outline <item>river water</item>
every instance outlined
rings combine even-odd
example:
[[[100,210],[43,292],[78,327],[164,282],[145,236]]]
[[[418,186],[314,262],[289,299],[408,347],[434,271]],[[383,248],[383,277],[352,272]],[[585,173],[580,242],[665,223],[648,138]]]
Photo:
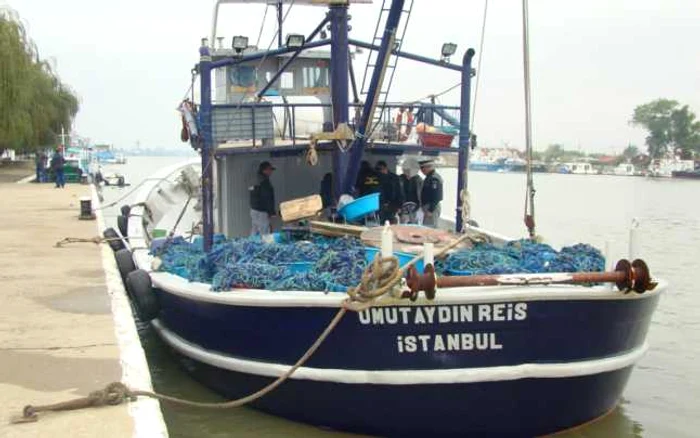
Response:
[[[556,436],[564,438],[675,438],[700,436],[700,365],[700,298],[695,297],[693,275],[697,275],[700,255],[700,181],[632,177],[535,174],[537,233],[555,247],[582,242],[592,244],[602,250],[607,247],[610,260],[628,257],[630,226],[634,218],[639,221],[638,235],[639,249],[635,256],[645,259],[654,275],[668,280],[671,284],[669,292],[663,296],[653,319],[648,338],[651,348],[635,369],[623,395],[621,405],[608,416],[592,424]],[[345,437],[350,435],[316,428],[282,419],[245,408],[222,412],[173,408],[164,404],[163,409],[171,437],[267,437]],[[523,221],[525,175],[471,172],[469,177],[472,216],[482,227],[510,236],[523,236],[526,232]],[[178,366],[168,350],[145,324],[140,330],[156,390],[169,394],[208,401],[221,400],[218,396],[191,379]],[[108,167],[104,173],[121,172],[133,186],[157,169],[184,160],[180,157],[134,157],[125,165]],[[456,199],[456,172],[453,168],[440,171],[445,181],[443,216],[454,210]],[[105,203],[124,195],[129,189],[105,188]],[[117,211],[113,209],[107,213],[106,222],[114,224]]]

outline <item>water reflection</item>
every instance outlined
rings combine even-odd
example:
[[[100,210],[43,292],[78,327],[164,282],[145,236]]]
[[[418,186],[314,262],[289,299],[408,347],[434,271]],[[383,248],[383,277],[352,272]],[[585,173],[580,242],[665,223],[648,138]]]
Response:
[[[623,438],[642,438],[644,429],[640,423],[631,419],[626,412],[625,407],[629,402],[623,398],[618,406],[612,411],[603,417],[585,425],[573,429],[547,436],[553,438]]]

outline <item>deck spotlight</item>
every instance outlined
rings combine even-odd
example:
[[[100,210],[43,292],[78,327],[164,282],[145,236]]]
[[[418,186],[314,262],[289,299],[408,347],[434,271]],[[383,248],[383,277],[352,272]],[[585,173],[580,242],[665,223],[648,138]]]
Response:
[[[289,48],[299,48],[303,46],[305,42],[305,36],[300,34],[288,34],[286,40],[286,46]]]
[[[453,43],[445,43],[442,45],[441,52],[443,60],[445,60],[456,53],[457,48],[457,44]]]
[[[249,41],[248,37],[244,36],[234,36],[232,40],[232,47],[236,52],[240,53],[240,52],[248,47],[248,43]]]

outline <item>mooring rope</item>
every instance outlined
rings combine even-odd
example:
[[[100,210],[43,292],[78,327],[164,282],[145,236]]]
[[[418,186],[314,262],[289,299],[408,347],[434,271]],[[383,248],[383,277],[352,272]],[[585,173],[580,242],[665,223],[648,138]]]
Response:
[[[122,240],[121,237],[109,238],[99,236],[95,236],[90,238],[85,238],[67,237],[59,241],[54,244],[55,247],[62,247],[67,244],[78,243],[91,243],[95,244],[108,243],[112,241],[118,241]]]
[[[137,397],[147,397],[182,406],[218,410],[240,407],[256,400],[271,392],[285,382],[301,367],[308,361],[338,325],[348,311],[359,311],[372,307],[382,297],[390,293],[402,281],[405,271],[423,258],[423,254],[418,254],[400,269],[398,261],[395,257],[385,258],[377,257],[365,272],[359,285],[348,292],[348,297],[321,334],[292,367],[274,381],[252,394],[238,399],[224,402],[198,402],[145,390],[132,389],[120,382],[111,382],[104,389],[92,392],[88,396],[57,403],[44,405],[28,405],[24,407],[22,414],[11,418],[10,422],[14,424],[38,421],[40,412],[77,410],[86,408],[120,404],[127,401],[135,401]],[[472,237],[468,234],[464,234],[434,254],[437,259],[467,239]]]

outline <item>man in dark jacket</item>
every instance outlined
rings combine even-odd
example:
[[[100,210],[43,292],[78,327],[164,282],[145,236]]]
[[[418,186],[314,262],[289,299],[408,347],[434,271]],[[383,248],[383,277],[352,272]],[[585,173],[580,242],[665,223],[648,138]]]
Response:
[[[421,178],[417,173],[418,169],[418,163],[413,159],[406,159],[402,166],[403,172],[400,179],[404,195],[404,204],[401,213],[401,222],[406,223],[413,224],[417,223],[416,216],[417,211],[420,207],[420,198],[423,182]]]
[[[425,176],[421,193],[421,208],[424,216],[423,221],[423,225],[435,228],[437,227],[441,211],[441,202],[443,198],[443,183],[442,178],[436,173],[432,159],[420,161],[420,167],[421,171]]]
[[[64,173],[65,159],[61,153],[60,149],[56,149],[55,153],[51,159],[50,166],[54,174],[55,178],[55,188],[65,188],[65,178]]]
[[[379,174],[380,188],[380,220],[383,225],[387,221],[393,224],[397,223],[397,214],[403,205],[404,199],[403,191],[399,177],[394,173],[390,171],[385,161],[381,160],[376,163],[375,170]]]
[[[380,178],[378,173],[373,169],[368,161],[363,161],[362,160],[355,187],[359,197],[365,196],[374,193],[380,192]]]
[[[270,177],[276,168],[272,166],[270,162],[264,161],[259,166],[256,185],[249,188],[250,192],[250,201],[252,228],[251,235],[260,235],[269,234],[271,230],[270,223],[270,219],[276,215],[276,207],[274,195],[274,189],[270,181]]]

